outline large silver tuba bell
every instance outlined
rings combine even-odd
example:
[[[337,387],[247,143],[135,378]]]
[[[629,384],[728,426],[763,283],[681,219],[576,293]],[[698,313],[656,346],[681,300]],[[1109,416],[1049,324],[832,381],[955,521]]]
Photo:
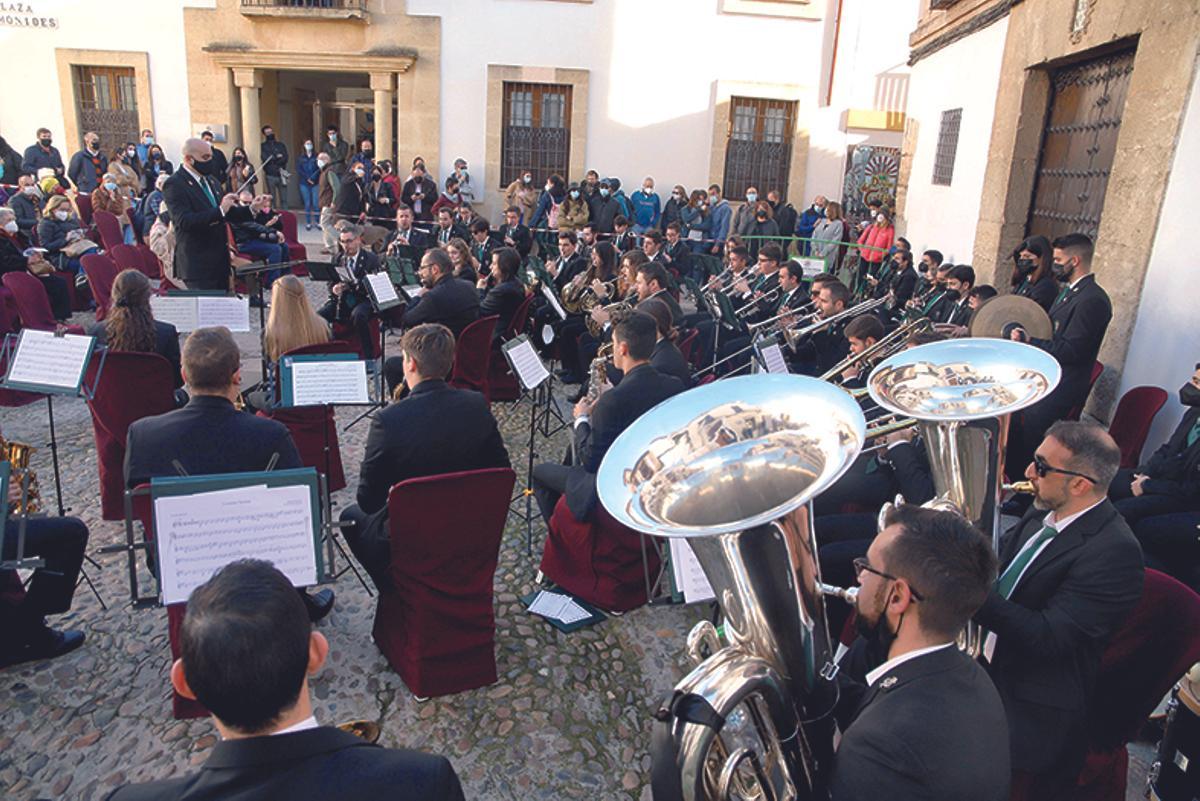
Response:
[[[866,422],[858,405],[844,390],[820,380],[798,376],[761,374],[718,381],[667,400],[638,419],[609,448],[598,473],[599,498],[611,515],[627,526],[656,536],[688,538],[724,613],[724,648],[710,623],[699,624],[688,641],[694,654],[706,643],[713,652],[677,685],[672,701],[657,714],[668,748],[655,748],[655,794],[660,797],[660,776],[671,774],[672,793],[690,801],[807,798],[822,780],[822,770],[806,739],[802,723],[827,716],[834,702],[830,650],[809,501],[844,473],[863,446]]]

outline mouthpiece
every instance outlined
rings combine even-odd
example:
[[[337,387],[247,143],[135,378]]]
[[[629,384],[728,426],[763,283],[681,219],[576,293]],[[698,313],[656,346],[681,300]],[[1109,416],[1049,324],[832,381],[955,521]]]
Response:
[[[851,606],[855,605],[859,591],[859,587],[842,588],[819,582],[818,587],[823,594],[839,598]]]
[[[1004,484],[1002,489],[1018,494],[1035,494],[1035,489],[1033,483],[1030,481],[1022,481],[1009,484]]]

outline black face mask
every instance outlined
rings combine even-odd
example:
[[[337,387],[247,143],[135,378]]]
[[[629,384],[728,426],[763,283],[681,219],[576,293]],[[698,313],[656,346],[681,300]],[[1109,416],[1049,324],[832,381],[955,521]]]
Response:
[[[235,163],[244,161],[244,157],[241,155],[235,155],[233,159]]]
[[[894,632],[888,628],[885,613],[881,612],[878,617],[873,623],[866,621],[864,616],[860,614],[856,616],[856,629],[866,642],[868,653],[868,658],[871,664],[880,665],[887,661],[890,647],[897,637],[899,628]]]
[[[922,262],[918,267],[919,272],[924,275],[928,272],[929,268],[926,263]]]
[[[1036,267],[1036,262],[1031,259],[1019,259],[1016,264],[1016,269],[1020,275],[1027,275],[1033,272]]]
[[[1200,406],[1200,388],[1189,382],[1182,386],[1179,392],[1179,398],[1181,403],[1186,406]]]
[[[44,138],[39,140],[41,146],[45,148],[49,148],[52,143],[52,139],[48,138]]]
[[[192,165],[196,172],[205,176],[211,176],[215,171],[215,163],[211,160],[202,161],[197,159]]]
[[[1068,265],[1061,265],[1056,262],[1052,262],[1051,269],[1054,278],[1061,283],[1068,283],[1070,280],[1070,275],[1074,269]]]
[[[269,133],[265,135],[265,140],[269,142],[274,142],[276,138],[275,133]]]

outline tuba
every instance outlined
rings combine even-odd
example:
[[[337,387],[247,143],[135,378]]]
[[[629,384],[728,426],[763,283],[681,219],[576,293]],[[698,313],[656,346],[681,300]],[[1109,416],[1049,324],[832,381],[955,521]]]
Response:
[[[793,375],[760,374],[717,381],[666,400],[631,424],[608,449],[597,476],[598,497],[608,512],[624,525],[655,536],[687,538],[713,588],[724,615],[724,647],[711,623],[702,622],[691,633],[687,649],[699,663],[675,688],[672,698],[656,713],[653,787],[656,798],[681,797],[687,801],[808,798],[823,791],[832,746],[829,716],[837,697],[823,595],[831,590],[821,583],[809,501],[845,472],[864,445],[865,419],[856,401],[842,389],[817,379]]]

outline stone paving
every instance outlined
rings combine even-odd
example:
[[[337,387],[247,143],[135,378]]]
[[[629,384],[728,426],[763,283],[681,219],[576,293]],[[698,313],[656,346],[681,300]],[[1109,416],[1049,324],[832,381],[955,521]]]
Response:
[[[316,715],[326,724],[364,717],[380,722],[383,745],[412,747],[449,756],[470,799],[556,798],[649,799],[649,714],[687,668],[683,647],[685,634],[704,612],[704,607],[647,607],[566,636],[524,610],[517,597],[531,591],[545,529],[539,521],[533,526],[533,556],[527,555],[524,523],[510,515],[495,581],[498,684],[418,704],[378,651],[370,637],[374,602],[350,573],[336,582],[337,607],[318,627],[332,644],[328,664],[312,682]],[[53,626],[83,629],[88,637],[84,647],[58,660],[22,665],[0,672],[0,797],[17,801],[45,798],[99,799],[123,782],[163,778],[189,772],[205,761],[218,737],[209,720],[175,721],[171,716],[166,615],[162,609],[130,610],[125,556],[97,556],[104,569],[87,568],[108,608],[105,612],[86,586],[80,586],[72,612],[50,620]],[[89,414],[82,399],[55,403],[64,493],[70,514],[83,518],[91,531],[89,551],[125,539],[121,523],[100,521],[95,448]],[[48,441],[44,403],[2,411],[4,436],[39,446]],[[339,435],[349,487],[333,495],[335,510],[351,502],[368,425],[364,422]],[[501,426],[520,482],[524,479],[527,416],[515,414]],[[257,378],[258,316],[252,313],[252,333],[238,335],[249,383]],[[47,499],[54,497],[50,450],[42,446],[32,458]],[[1148,747],[1133,748],[1129,799],[1140,798]],[[552,442],[538,441],[538,450],[548,458],[560,454],[567,437],[561,432]],[[353,409],[338,410],[340,428],[358,415]]]

